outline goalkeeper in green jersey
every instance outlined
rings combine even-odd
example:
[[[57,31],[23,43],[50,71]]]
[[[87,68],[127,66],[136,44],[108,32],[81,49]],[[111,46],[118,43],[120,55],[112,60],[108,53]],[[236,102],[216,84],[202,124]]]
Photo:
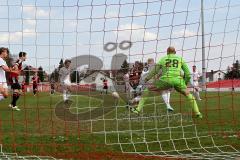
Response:
[[[191,74],[189,70],[187,65],[181,56],[176,56],[176,52],[174,47],[169,47],[167,50],[167,55],[160,59],[160,61],[156,64],[155,68],[151,71],[145,79],[145,83],[146,83],[161,71],[162,72],[162,76],[158,79],[154,81],[153,85],[148,86],[148,88],[144,90],[143,95],[137,107],[138,108],[132,108],[132,110],[131,111],[135,113],[139,113],[142,109],[146,101],[149,97],[149,91],[154,91],[161,92],[168,89],[173,88],[180,93],[186,97],[191,105],[194,112],[197,118],[202,118],[202,114],[199,111],[198,106],[195,99],[193,95],[188,91],[187,86],[191,78]],[[182,75],[182,71],[184,72],[184,76]]]

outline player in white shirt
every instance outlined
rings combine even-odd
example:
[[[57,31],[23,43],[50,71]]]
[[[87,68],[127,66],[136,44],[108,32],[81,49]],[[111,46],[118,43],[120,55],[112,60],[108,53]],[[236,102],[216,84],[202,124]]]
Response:
[[[2,48],[4,47],[0,48],[0,101],[8,97],[8,88],[7,84],[6,79],[5,71],[9,71],[9,69],[4,59],[8,57],[9,51],[7,48]]]
[[[193,70],[191,80],[191,84],[193,89],[193,93],[196,99],[200,101],[201,100],[199,91],[200,89],[199,84],[198,80],[199,82],[200,74],[197,70],[195,64],[192,68]]]
[[[144,67],[142,72],[141,75],[140,81],[138,86],[136,90],[138,91],[136,92],[142,92],[145,88],[145,86],[144,81],[147,76],[150,70],[154,69],[155,63],[154,64],[154,59],[150,58],[147,61],[147,65]],[[170,90],[166,90],[161,93],[161,94],[164,102],[166,106],[168,111],[173,111],[175,110],[171,107],[170,102]],[[135,99],[130,100],[130,104],[133,104],[139,102],[141,98],[141,95],[138,96],[134,98]]]
[[[5,61],[6,57],[7,58],[9,54],[9,49],[7,48],[1,47],[0,50],[0,101],[8,97],[8,88],[6,78],[5,72],[10,72],[18,74],[20,73],[16,71],[12,71],[11,68],[8,67]]]
[[[59,71],[59,79],[63,94],[63,98],[64,102],[67,102],[69,100],[71,89],[71,82],[70,78],[71,70],[70,68],[71,62],[70,60],[65,60],[64,64],[64,68],[63,66]]]

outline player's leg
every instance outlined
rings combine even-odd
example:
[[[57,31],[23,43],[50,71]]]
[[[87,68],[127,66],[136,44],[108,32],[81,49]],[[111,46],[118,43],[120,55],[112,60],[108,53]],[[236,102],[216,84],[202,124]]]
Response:
[[[135,97],[133,95],[134,90],[130,84],[128,83],[129,84],[125,84],[125,87],[126,91],[125,89],[126,93],[126,108],[129,109],[130,108],[131,110],[132,106],[132,105],[136,104],[135,99]]]
[[[149,89],[147,88],[145,89],[144,90],[141,97],[137,97],[133,98],[132,103],[131,101],[132,104],[136,102],[135,101],[136,99],[138,103],[139,102],[137,107],[135,108],[132,107],[131,110],[133,113],[137,113],[137,114],[141,111],[145,104],[145,103],[149,98]]]
[[[107,87],[105,85],[103,88],[103,93],[107,94]]]
[[[175,79],[173,80],[174,86],[174,87],[176,90],[177,91],[186,97],[188,101],[191,105],[193,111],[198,118],[202,118],[202,114],[200,112],[195,98],[190,92],[187,87],[184,80],[182,79]]]
[[[131,93],[132,89],[133,90],[130,84],[128,83],[126,87],[126,96],[128,100],[132,98]]]
[[[141,99],[141,96],[140,95],[133,98],[134,99],[129,100],[130,105],[134,105],[138,103]]]
[[[16,106],[16,102],[19,97],[18,98],[18,93],[17,89],[13,89],[12,92],[12,100],[10,106],[12,107]]]
[[[172,87],[169,83],[165,81],[160,79],[161,80],[157,81],[154,85],[147,85],[149,86],[145,89],[144,90],[142,96],[136,109],[135,108],[135,113],[139,113],[142,109],[144,106],[146,101],[151,98],[154,97],[154,93],[157,92],[159,93],[160,92],[164,90],[166,90],[170,88],[172,88]]]
[[[201,101],[202,99],[200,97],[199,89],[198,88],[194,88],[194,92],[193,93],[197,100]]]
[[[142,85],[138,85],[135,89],[136,90],[133,90],[134,97],[128,101],[127,108],[129,108],[130,106],[130,108],[135,105],[139,103],[138,102],[141,100],[142,94],[142,93],[144,89]]]
[[[127,97],[129,101],[130,99],[134,98],[133,94],[134,92],[134,88],[133,90],[132,86],[130,86],[128,92]]]
[[[0,85],[0,101],[4,100],[5,98],[3,94],[4,90],[2,82]]]
[[[197,100],[201,101],[199,90],[200,90],[198,83],[199,82],[194,82],[193,89],[193,93]]]
[[[105,87],[104,89],[103,87],[103,93],[102,93],[103,95],[106,91]]]
[[[37,86],[33,85],[33,93],[35,97],[36,95],[36,90],[37,92],[36,88],[36,87]]]
[[[0,95],[0,101],[4,100],[5,98],[1,92]]]
[[[55,89],[51,88],[51,92],[49,93],[54,94],[54,90]]]
[[[166,91],[162,91],[161,95],[162,95],[163,100],[166,106],[168,111],[173,111],[175,110],[171,107],[170,102],[170,90],[164,90]]]
[[[108,85],[106,88],[106,94],[108,94]]]
[[[38,86],[36,84],[35,89],[35,94],[39,93],[38,92]]]
[[[6,83],[2,83],[1,85],[0,83],[0,101],[3,100],[8,97],[8,87]]]
[[[22,88],[20,84],[18,83],[15,84],[18,86],[16,86],[18,94],[17,95],[16,99],[16,103],[15,107],[17,107],[17,102],[19,99],[21,95],[22,91],[22,89],[20,88]]]
[[[67,87],[64,83],[62,84],[61,85],[63,97],[63,101],[67,101],[68,97],[67,96]]]
[[[131,85],[128,83],[129,84],[130,92],[129,91],[130,95],[126,97],[128,98],[128,100],[126,108],[131,108],[129,109],[134,110],[136,109],[135,106],[140,101],[142,96],[142,91],[143,93],[144,89],[143,85],[138,83],[134,83]]]
[[[67,85],[67,92],[66,95],[68,101],[71,95],[72,90],[70,85]]]
[[[21,94],[21,87],[19,83],[13,83],[12,86],[13,93],[12,94],[12,100],[10,105],[8,106],[15,110],[19,111],[20,110],[17,106],[17,102]]]

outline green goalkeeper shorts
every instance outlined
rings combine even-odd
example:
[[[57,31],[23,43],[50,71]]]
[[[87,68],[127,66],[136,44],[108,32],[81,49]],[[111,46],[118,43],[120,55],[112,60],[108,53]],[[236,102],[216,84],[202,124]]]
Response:
[[[173,88],[177,91],[182,92],[184,92],[185,91],[187,87],[183,78],[163,78],[159,79],[159,80],[155,82],[155,86],[159,89],[161,90],[165,90]]]

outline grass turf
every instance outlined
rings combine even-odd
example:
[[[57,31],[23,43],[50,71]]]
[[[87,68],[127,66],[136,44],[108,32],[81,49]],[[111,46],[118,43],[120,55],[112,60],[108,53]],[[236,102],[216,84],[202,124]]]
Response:
[[[126,110],[124,101],[120,101],[118,107],[114,106],[115,100],[109,95],[101,95],[97,92],[90,92],[79,95],[71,96],[73,102],[70,108],[70,112],[74,116],[80,113],[81,116],[85,116],[85,120],[71,122],[64,120],[64,116],[59,118],[55,114],[55,107],[62,99],[61,94],[50,95],[47,93],[40,93],[35,97],[28,93],[20,98],[19,104],[21,112],[13,111],[8,107],[10,98],[0,102],[0,142],[3,146],[3,152],[15,152],[21,155],[31,154],[38,155],[51,155],[59,158],[72,156],[77,153],[99,153],[114,152],[119,153],[121,150],[129,152],[136,152],[160,151],[159,144],[161,140],[161,146],[163,151],[182,150],[189,148],[198,148],[200,145],[196,137],[200,137],[201,146],[206,147],[214,145],[211,138],[202,136],[214,135],[213,138],[217,145],[224,145],[229,144],[240,150],[239,138],[240,132],[240,93],[224,92],[207,92],[201,94],[203,100],[198,103],[204,118],[200,120],[192,120],[190,106],[186,103],[185,98],[176,93],[171,94],[171,104],[175,110],[170,116],[167,116],[166,110],[160,97],[156,97],[149,100],[140,116],[133,115]],[[103,110],[99,110],[100,114],[94,114],[95,109],[104,108]],[[198,135],[196,135],[194,123],[197,125]],[[187,139],[188,147],[185,143],[184,138]],[[118,145],[113,145],[123,143],[122,148]],[[182,113],[182,118],[178,113]],[[104,145],[106,143],[112,145]]]

